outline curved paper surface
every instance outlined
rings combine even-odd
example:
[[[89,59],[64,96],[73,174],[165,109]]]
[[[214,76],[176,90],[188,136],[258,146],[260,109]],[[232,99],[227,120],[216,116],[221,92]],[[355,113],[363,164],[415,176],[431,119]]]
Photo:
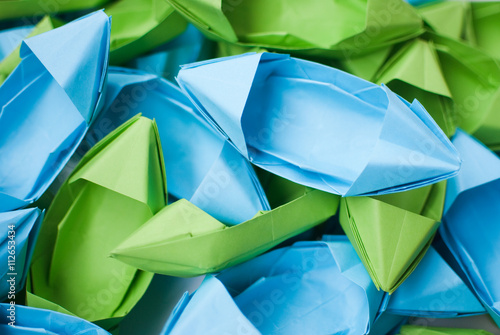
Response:
[[[500,199],[500,159],[475,139],[460,130],[452,140],[464,158],[464,169],[458,176],[450,180],[447,190],[445,213],[440,231],[444,241],[467,276],[475,292],[496,323],[500,326],[500,286],[496,278],[500,268],[500,251],[498,247],[500,240],[500,209],[497,204]]]
[[[373,280],[378,288],[391,293],[408,277],[418,264],[425,254],[439,225],[444,204],[445,186],[443,182],[434,185],[405,192],[373,197],[349,197],[341,199],[340,221],[342,228],[353,244]]]
[[[83,158],[56,196],[43,223],[33,259],[30,275],[31,293],[58,305],[76,315],[91,321],[123,317],[138,301],[148,286],[153,276],[107,257],[110,252],[165,205],[166,186],[157,129],[153,121],[145,118],[134,118],[119,128],[95,146]],[[36,300],[32,299],[30,304],[37,306]]]
[[[109,18],[102,12],[96,12],[57,29],[25,40],[21,47],[22,61],[0,88],[0,106],[2,106],[0,117],[0,212],[26,206],[40,197],[62,169],[82,139],[98,105],[106,75],[110,25]]]
[[[111,253],[112,257],[138,268],[157,273],[186,277],[219,271],[252,258],[266,251],[287,239],[303,232],[323,222],[336,212],[339,200],[337,196],[314,190],[282,180],[274,175],[274,186],[279,187],[281,183],[291,184],[293,199],[287,199],[286,203],[269,211],[261,211],[253,218],[234,226],[225,225],[186,200],[182,199],[166,207],[115,249]]]
[[[378,86],[333,68],[283,55],[264,53],[229,57],[187,65],[182,68],[177,79],[182,88],[212,125],[231,141],[234,146],[255,165],[298,183],[340,195],[370,195],[397,192],[431,184],[455,175],[460,167],[460,158],[449,141],[422,106],[415,100],[411,105],[394,94],[385,86]]]

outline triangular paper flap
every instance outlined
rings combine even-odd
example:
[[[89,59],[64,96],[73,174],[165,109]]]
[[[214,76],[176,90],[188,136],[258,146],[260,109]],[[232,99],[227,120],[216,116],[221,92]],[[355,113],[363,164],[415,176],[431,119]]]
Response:
[[[424,21],[435,31],[440,34],[445,35],[458,40],[462,38],[462,34],[464,30],[464,26],[466,23],[466,19],[470,14],[470,5],[468,2],[452,1],[444,1],[442,2],[438,1],[429,6],[423,6],[418,9],[419,14],[423,17]]]
[[[126,87],[130,85],[134,85],[146,82],[150,80],[155,80],[159,78],[156,75],[138,70],[111,66],[108,71],[108,80],[106,84],[105,102],[103,105],[102,110],[105,111],[110,108],[113,103],[121,91]]]
[[[423,30],[423,23],[421,18],[412,6],[406,2],[401,2],[396,15],[391,15],[393,10],[392,7],[393,3],[374,0],[368,0],[367,24],[366,33],[368,41],[373,43],[372,38],[376,43],[378,39],[382,45],[393,44],[406,40],[413,36],[418,36]],[[371,33],[371,27],[378,24],[381,25],[382,32],[378,34]],[[355,48],[359,49],[359,40],[354,38]],[[385,24],[380,24],[382,18],[388,18],[384,20]],[[366,39],[360,39],[364,41]]]
[[[352,243],[358,245],[358,253],[375,283],[385,291],[390,292],[394,290],[401,278],[405,276],[407,271],[412,265],[434,234],[438,226],[436,221],[422,216],[390,205],[368,197],[351,197],[342,199],[346,206],[345,210],[351,218],[341,217],[341,223],[344,230],[351,230],[354,234],[348,234]]]
[[[247,54],[238,56],[197,63],[182,67],[176,79],[181,87],[194,102],[208,120],[212,120],[228,137],[243,155],[248,157],[245,139],[241,124],[241,120],[244,110],[262,54]]]
[[[264,277],[268,276],[270,270],[275,263],[287,252],[288,248],[279,248],[268,252],[263,255],[254,258],[249,261],[239,264],[224,270],[216,276],[223,284],[228,291],[233,297],[238,295],[245,290],[255,282]]]
[[[442,217],[446,188],[446,181],[402,192],[381,195],[379,196],[373,196],[372,198],[402,209],[427,217],[436,221],[440,221]]]
[[[419,265],[415,270],[396,291],[391,297],[388,308],[389,312],[401,315],[420,316],[445,315],[454,316],[461,315],[482,314],[486,313],[481,304],[463,281],[451,268],[435,250],[431,246],[423,258]],[[448,296],[452,296],[455,298],[445,299],[442,298]],[[442,302],[437,305],[436,301]]]
[[[0,212],[12,211],[18,208],[22,208],[26,206],[32,202],[32,200],[25,201],[17,198],[8,194],[1,192],[0,193]]]
[[[357,254],[355,249],[346,236],[331,235],[329,236],[323,236],[322,240],[326,242],[331,251],[337,265],[344,276],[361,287],[365,291],[370,311],[370,325],[372,325],[375,319],[385,292],[377,290],[363,264]],[[301,244],[299,242],[294,245]]]
[[[239,334],[260,335],[260,333],[242,313],[221,282],[216,278],[211,276],[207,276],[202,283],[200,287],[196,290],[171,329],[170,335],[191,334],[210,334],[214,335],[223,334]]]
[[[405,82],[426,91],[450,98],[451,94],[448,87],[445,79],[442,73],[438,57],[431,42],[420,39],[415,39],[406,45],[396,54],[389,60],[382,71],[378,76],[377,83],[383,83],[387,84],[391,81],[397,79]]]
[[[236,42],[237,38],[231,25],[224,14],[224,8],[225,2],[221,0],[211,0],[207,1],[199,0],[190,0],[187,2],[184,0],[168,0],[169,3],[181,13],[187,17],[193,24],[213,35],[229,42]]]
[[[262,210],[271,210],[266,198],[260,199],[258,188],[260,184],[255,185],[255,181],[252,177],[254,170],[246,160],[226,141],[223,147],[220,155],[214,163],[190,200],[191,202],[228,225],[235,225],[252,218],[258,212]]]
[[[88,124],[91,120],[101,89],[107,69],[107,59],[109,50],[110,20],[104,12],[98,11],[61,27],[25,40],[22,45],[20,54],[23,58],[31,51],[40,61],[68,95]],[[52,46],[47,49],[47,45]]]
[[[50,16],[46,16],[38,22],[34,28],[32,26],[30,32],[23,37],[16,46],[16,48],[2,60],[0,62],[0,84],[7,78],[10,73],[14,70],[21,60],[20,55],[20,49],[22,44],[22,40],[35,36],[53,29],[62,26],[65,22],[59,20]]]
[[[183,238],[196,236],[224,229],[227,227],[185,199],[181,199],[172,204],[165,207],[112,251],[112,255],[117,258],[130,256],[131,257],[140,257],[140,250],[149,246],[153,247],[156,245],[183,239]]]
[[[119,128],[101,141],[95,154],[93,150],[86,155],[91,159],[83,159],[69,179],[69,183],[73,183],[79,179],[83,179],[146,204],[152,209],[154,213],[164,206],[164,202],[166,191],[163,187],[165,183],[161,156],[161,147],[159,142],[155,122],[141,116],[135,119],[124,128]]]
[[[359,286],[366,290],[372,282],[358,255],[346,236],[334,235],[329,236],[323,236],[322,240],[326,242],[339,269],[344,275]],[[294,245],[300,246],[302,242],[298,242]]]
[[[367,166],[351,187],[346,195],[369,194],[370,190],[380,190],[379,194],[414,188],[422,185],[422,181],[435,182],[449,178],[456,174],[460,168],[461,161],[458,154],[449,141],[431,118],[419,104],[411,105],[412,109],[407,108],[408,104],[385,87],[390,102],[388,107],[380,137]],[[381,177],[380,170],[385,171]],[[426,119],[422,118],[424,113]]]
[[[463,160],[461,171],[456,177],[448,181],[446,201],[445,202],[445,213],[448,211],[459,194],[468,190],[496,180],[500,178],[500,159],[496,155],[480,142],[473,137],[458,129],[456,135],[453,137],[452,142],[459,152]]]

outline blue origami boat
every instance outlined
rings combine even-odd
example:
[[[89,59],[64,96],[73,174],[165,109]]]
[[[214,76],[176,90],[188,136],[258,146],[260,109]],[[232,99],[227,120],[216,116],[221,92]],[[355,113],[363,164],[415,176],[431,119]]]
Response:
[[[371,195],[403,191],[431,184],[455,176],[460,167],[460,158],[448,139],[417,100],[410,104],[392,92],[385,86],[379,86],[334,68],[280,54],[262,53],[250,54],[217,59],[186,65],[180,70],[177,80],[179,84],[209,122],[222,134],[252,163],[264,169],[298,183],[342,196]]]
[[[0,212],[24,207],[39,198],[57,176],[69,159],[81,141],[98,108],[101,95],[106,76],[110,33],[110,20],[104,12],[99,11],[61,27],[28,39],[22,43],[20,53],[22,61],[0,87]]]
[[[500,205],[500,159],[492,152],[477,140],[463,132],[458,130],[452,141],[463,158],[463,166],[461,172],[454,178],[448,181],[443,221],[439,231],[444,241],[461,267],[484,306],[496,323],[500,326],[500,283],[498,279],[500,275]]]

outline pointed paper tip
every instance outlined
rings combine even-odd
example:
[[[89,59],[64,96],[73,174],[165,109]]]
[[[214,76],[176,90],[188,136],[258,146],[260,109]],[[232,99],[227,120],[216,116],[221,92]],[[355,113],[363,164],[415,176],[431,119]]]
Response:
[[[97,11],[57,28],[25,40],[22,44],[20,54],[23,58],[31,51],[52,76],[66,92],[88,124],[91,119],[99,97],[101,93],[105,75],[107,71],[110,33],[111,26],[109,17],[102,11]]]

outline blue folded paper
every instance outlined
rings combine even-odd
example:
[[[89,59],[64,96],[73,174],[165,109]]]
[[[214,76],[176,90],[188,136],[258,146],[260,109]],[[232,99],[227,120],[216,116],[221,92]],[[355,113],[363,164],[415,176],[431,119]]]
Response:
[[[452,269],[433,247],[430,247],[426,254],[416,269],[390,297],[386,311],[390,313],[415,317],[448,318],[485,314],[486,312],[476,297],[462,280]]]
[[[212,335],[231,334],[262,335],[242,313],[222,283],[216,278],[211,275],[207,275],[203,282],[193,295],[189,296],[188,291],[184,294],[172,312],[160,334],[165,335],[169,334],[174,335],[189,334],[193,335],[200,334]]]
[[[209,122],[220,132],[246,157],[257,166],[298,183],[325,191],[345,196],[382,194],[402,191],[434,183],[456,175],[460,167],[460,158],[448,139],[417,100],[410,104],[392,92],[385,85],[379,86],[334,68],[280,54],[263,53],[248,54],[211,60],[183,66],[177,78],[179,84]]]
[[[106,75],[110,30],[110,19],[101,10],[64,26],[28,39],[23,42],[20,50],[21,62],[0,88],[0,212],[23,207],[38,199],[51,183],[67,162],[82,139],[97,110]]]
[[[0,213],[0,234],[1,238],[0,243],[0,301],[4,300],[22,288],[25,282],[34,248],[43,217],[43,212],[36,208],[25,209]]]
[[[204,50],[208,41],[199,30],[189,23],[187,29],[181,34],[165,44],[157,48],[148,54],[137,58],[131,61],[128,65],[133,68],[139,69],[165,78],[171,81],[175,81],[175,77],[179,70],[180,65],[194,62],[200,59],[204,59],[209,58],[208,55],[204,55]]]
[[[339,236],[328,242],[299,242],[290,247],[278,249],[226,270],[215,277],[208,276],[197,291],[189,298],[186,294],[181,300],[165,326],[163,334],[234,334],[244,331],[248,334],[367,334],[376,316],[385,293],[376,289],[355,251],[345,236]]]
[[[3,303],[0,306],[0,334],[5,335],[27,335],[31,334],[50,335],[105,335],[109,335],[109,333],[101,328],[92,323],[74,316],[69,315],[47,310],[17,305],[13,306],[9,304]]]
[[[83,142],[86,147],[90,147],[101,138],[125,121],[138,113],[155,120],[157,124],[162,145],[169,194],[178,199],[185,198],[215,218],[227,224],[237,224],[252,218],[258,211],[270,209],[266,196],[252,166],[220,134],[216,133],[198,113],[187,97],[183,94],[177,86],[157,76],[140,71],[121,68],[109,67],[107,91],[103,110],[91,127]]]
[[[486,147],[477,140],[463,132],[458,130],[452,141],[463,158],[463,166],[461,171],[455,178],[448,180],[443,222],[439,230],[445,243],[461,267],[475,292],[496,323],[500,326],[500,251],[500,159]]]
[[[17,46],[21,43],[24,38],[30,34],[34,27],[35,26],[29,25],[31,26],[24,26],[7,29],[0,31],[0,61],[2,60],[13,51],[15,50]]]

